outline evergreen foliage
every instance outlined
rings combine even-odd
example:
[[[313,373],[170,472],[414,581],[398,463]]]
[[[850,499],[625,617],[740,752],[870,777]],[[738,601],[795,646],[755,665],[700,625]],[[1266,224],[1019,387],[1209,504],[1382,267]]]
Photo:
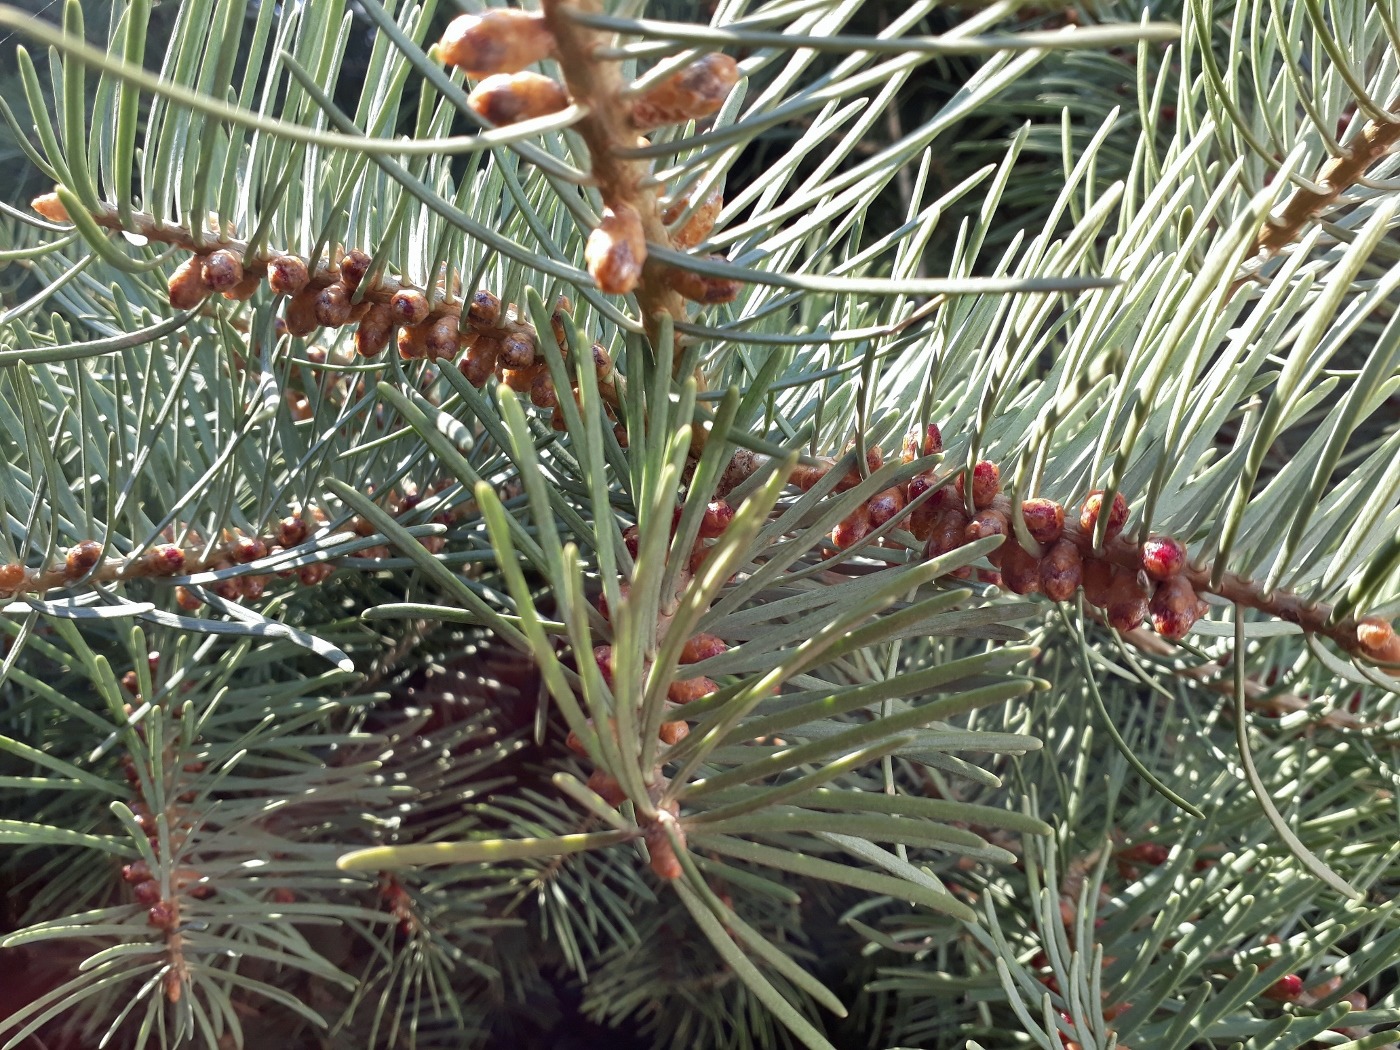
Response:
[[[409,0],[60,2],[38,13],[0,4],[0,159],[15,176],[0,205],[0,837],[0,1048],[579,1046],[596,1038],[632,1047],[1373,1048],[1400,1046],[1396,726],[1400,724],[1400,423],[1400,255],[1395,251],[1400,11],[1391,0],[1111,0],[1074,8],[811,0],[540,0],[529,16]]]

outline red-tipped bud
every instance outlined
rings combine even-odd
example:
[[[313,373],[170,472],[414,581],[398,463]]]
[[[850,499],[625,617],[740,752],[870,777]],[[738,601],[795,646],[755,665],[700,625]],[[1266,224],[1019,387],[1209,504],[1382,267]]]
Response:
[[[1055,543],[1062,536],[1064,521],[1063,507],[1055,501],[1043,498],[1035,498],[1022,503],[1022,515],[1029,533],[1039,544],[1046,545]]]
[[[930,423],[926,426],[922,439],[920,451],[923,456],[933,455],[942,452],[944,447],[941,431],[937,424]]]
[[[351,249],[342,259],[340,265],[340,283],[351,293],[357,290],[372,265],[372,257],[359,249]]]
[[[992,536],[999,536],[1006,537],[1009,533],[1010,528],[1008,520],[1005,514],[998,510],[991,509],[981,511],[970,520],[965,529],[965,538],[969,542]]]
[[[633,103],[632,123],[639,131],[711,116],[719,110],[741,75],[735,59],[721,53],[711,53],[702,57],[648,90]]]
[[[696,663],[720,655],[728,650],[727,644],[717,636],[705,633],[699,633],[687,639],[680,656],[680,663],[685,664]]]
[[[969,522],[967,516],[959,509],[955,507],[944,511],[935,522],[929,539],[925,545],[924,556],[927,559],[935,558],[961,547],[966,541],[966,532]]]
[[[172,901],[159,900],[148,909],[148,922],[151,926],[168,931],[173,930],[178,923],[178,910]]]
[[[267,546],[260,538],[240,534],[226,544],[226,552],[230,560],[236,564],[246,564],[266,556],[267,552]]]
[[[1289,1002],[1295,1001],[1301,996],[1304,989],[1302,980],[1297,974],[1287,974],[1265,990],[1263,994],[1266,998],[1278,1001]]]
[[[1149,601],[1149,613],[1155,630],[1166,639],[1178,640],[1184,637],[1198,619],[1198,598],[1190,582],[1184,577],[1177,575],[1159,584]]]
[[[66,556],[64,576],[67,580],[72,581],[83,577],[97,565],[102,556],[103,546],[99,541],[85,540],[70,549]]]
[[[973,470],[972,491],[974,508],[981,510],[989,507],[1000,490],[1000,471],[995,463],[983,460],[976,463]],[[959,474],[956,479],[956,492],[959,500],[965,500],[965,474]]]
[[[1172,537],[1153,535],[1143,542],[1140,554],[1142,567],[1150,577],[1156,580],[1166,580],[1180,573],[1186,565],[1186,551],[1182,544]]]
[[[460,15],[449,24],[438,45],[439,54],[447,65],[461,67],[469,77],[480,78],[494,74],[516,72],[551,55],[556,43],[542,15],[511,8],[497,8],[475,15]]]
[[[297,546],[306,540],[310,531],[306,522],[300,516],[292,515],[281,520],[278,524],[276,532],[278,544],[285,549]]]
[[[1120,533],[1128,518],[1129,510],[1126,499],[1120,491],[1114,494],[1113,500],[1106,523],[1105,542],[1111,541]],[[1092,536],[1100,516],[1104,495],[1103,490],[1094,490],[1086,499],[1080,512],[1080,524],[1082,529]]]
[[[1082,558],[1078,548],[1074,543],[1062,539],[1053,544],[1040,563],[1041,589],[1053,601],[1069,601],[1082,583]]]

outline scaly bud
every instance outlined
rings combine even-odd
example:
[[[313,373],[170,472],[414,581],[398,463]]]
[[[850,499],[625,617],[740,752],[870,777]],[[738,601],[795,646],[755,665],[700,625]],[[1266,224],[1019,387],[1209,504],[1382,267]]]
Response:
[[[1186,563],[1186,550],[1175,538],[1153,534],[1142,543],[1140,554],[1142,568],[1154,580],[1166,580],[1181,572]]]
[[[421,324],[430,315],[430,305],[423,292],[410,288],[403,288],[395,292],[388,305],[392,320],[396,325],[409,326]]]
[[[31,208],[43,218],[55,223],[64,223],[71,222],[71,218],[57,193],[47,193],[34,198],[31,202]]]
[[[468,96],[468,104],[484,120],[495,126],[504,126],[558,112],[569,105],[569,96],[562,85],[550,77],[530,72],[494,74],[481,81]]]
[[[309,282],[309,273],[306,263],[297,256],[284,255],[275,257],[268,263],[267,276],[270,289],[276,294],[293,295],[303,290]]]
[[[585,249],[585,261],[589,272],[603,292],[610,294],[625,294],[633,290],[639,281],[647,253],[643,229],[639,213],[629,204],[620,201],[613,207],[606,207],[599,225],[589,236]]]
[[[665,271],[667,284],[684,299],[703,305],[715,305],[734,301],[742,291],[743,283],[735,279],[715,276],[667,266]],[[728,262],[722,255],[706,257],[715,261]]]
[[[476,15],[468,14],[457,17],[448,26],[438,45],[438,50],[446,65],[462,67],[467,76],[478,79],[492,74],[517,72],[551,55],[556,43],[542,15],[511,8],[497,8]]]
[[[1022,515],[1029,533],[1037,542],[1043,545],[1052,544],[1059,540],[1063,532],[1064,514],[1062,506],[1051,499],[1035,498],[1022,502]]]
[[[719,190],[715,190],[695,209],[683,226],[671,232],[671,239],[674,246],[685,249],[690,249],[703,242],[712,230],[715,220],[723,205],[723,197]],[[672,202],[661,210],[661,221],[669,226],[676,222],[690,205],[690,198],[686,196]]]
[[[242,282],[244,278],[242,262],[238,255],[226,249],[219,249],[203,257],[201,267],[201,275],[204,282],[212,291],[226,293]]]
[[[355,292],[368,272],[373,259],[366,253],[358,249],[351,249],[342,259],[340,265],[340,283],[351,293]]]
[[[193,256],[179,265],[169,278],[168,285],[169,300],[172,307],[179,310],[189,310],[198,306],[210,293],[211,289],[204,279],[202,271],[202,259],[198,256]]]
[[[711,116],[719,110],[741,75],[735,59],[721,53],[712,53],[703,56],[648,90],[633,103],[632,123],[639,131]]]
[[[1078,547],[1070,541],[1062,539],[1055,542],[1040,563],[1041,586],[1043,593],[1053,601],[1069,601],[1082,583],[1082,558]]]
[[[1182,575],[1176,575],[1158,585],[1149,602],[1149,613],[1155,630],[1163,637],[1169,640],[1178,640],[1184,637],[1198,619],[1198,598],[1190,582]]]
[[[1108,514],[1104,542],[1112,541],[1121,531],[1128,517],[1129,509],[1126,499],[1120,491],[1114,494],[1112,505]],[[1080,519],[1081,528],[1092,536],[1102,510],[1104,494],[1103,490],[1093,490],[1086,499],[1081,510]]]

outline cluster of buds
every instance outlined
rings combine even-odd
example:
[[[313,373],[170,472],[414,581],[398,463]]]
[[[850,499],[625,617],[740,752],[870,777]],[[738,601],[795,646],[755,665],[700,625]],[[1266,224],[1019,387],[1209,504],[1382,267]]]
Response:
[[[1198,596],[1211,585],[1209,574],[1191,566],[1185,545],[1173,536],[1153,534],[1137,541],[1122,535],[1130,511],[1123,493],[1090,492],[1076,511],[1044,497],[1023,500],[1017,509],[1002,492],[998,465],[983,459],[948,483],[933,471],[920,472],[901,485],[875,494],[835,527],[832,542],[842,549],[864,541],[869,532],[909,508],[906,526],[932,559],[979,539],[1000,535],[1004,542],[986,557],[994,569],[977,571],[979,579],[1019,595],[1042,594],[1055,601],[1070,601],[1079,590],[1110,626],[1125,633],[1147,623],[1166,640],[1181,640],[1210,608]],[[1400,664],[1400,639],[1390,622],[1371,616],[1332,629],[1326,622],[1326,606],[1306,606],[1291,595],[1265,596],[1245,580],[1230,578],[1220,592],[1229,598],[1328,633],[1348,650],[1379,664]],[[935,424],[905,439],[900,457],[905,463],[943,451],[942,435]],[[827,467],[802,467],[793,476],[794,483],[805,489],[825,475]],[[865,459],[871,472],[884,462],[879,448],[870,448]],[[862,479],[855,467],[837,484],[838,489],[854,487]],[[964,566],[952,575],[969,579],[972,570]],[[1012,523],[1018,508],[1025,535]]]
[[[674,848],[674,841],[684,842],[684,831],[678,820],[679,810],[673,805],[671,809],[660,811],[643,829],[653,872],[662,878],[673,879],[681,875],[681,867]],[[707,676],[672,679],[667,690],[668,712],[677,716],[661,722],[658,734],[660,741],[668,747],[678,744],[688,735],[690,728],[680,711],[684,706],[714,693],[719,686]],[[688,586],[717,539],[724,534],[734,518],[734,511],[724,500],[707,503],[696,540],[687,557],[687,568],[681,575],[681,590]],[[681,665],[696,664],[724,653],[729,646],[717,636],[702,632],[687,638],[678,657]],[[588,786],[613,807],[619,805],[627,798],[621,784],[604,770],[596,769],[589,777]],[[592,655],[608,688],[614,689],[613,647],[604,645],[594,648]],[[639,535],[635,526],[624,531],[624,541],[634,559],[638,553]],[[566,744],[579,755],[587,757],[583,739],[571,731]],[[611,620],[611,611],[601,595],[597,606],[605,620]],[[678,506],[673,514],[672,534],[679,524],[682,511]],[[610,719],[606,731],[616,736],[617,724]],[[629,590],[624,581],[620,588],[624,600]],[[664,752],[658,763],[657,778],[660,782],[660,766],[664,761]],[[658,632],[664,632],[669,619],[664,618]]]
[[[527,70],[527,66],[558,56],[558,43],[543,15],[515,9],[497,9],[459,16],[450,23],[435,50],[445,64],[462,69],[466,76],[479,81],[467,97],[472,109],[484,120],[498,127],[559,112],[571,102],[568,90],[553,77]],[[714,116],[737,83],[741,74],[736,60],[719,52],[703,55],[653,85],[613,100],[626,108],[625,123],[638,132]],[[600,289],[608,294],[628,294],[640,284],[648,255],[645,222],[626,186],[603,180],[604,212],[585,245],[585,264]],[[685,298],[704,304],[730,301],[738,295],[739,283],[667,267],[664,271],[665,283]],[[703,206],[694,213],[704,231],[690,241],[697,245],[708,232]]]
[[[216,890],[197,869],[186,865],[176,867],[169,874],[169,896],[162,891],[161,877],[142,859],[121,867],[121,880],[130,887],[134,901],[147,909],[147,922],[165,935],[172,962],[163,984],[168,1001],[177,1002],[183,993],[184,973],[180,931],[182,897],[205,900]],[[183,811],[183,806],[194,801],[196,795],[189,788],[187,777],[201,774],[206,767],[199,761],[177,765],[176,742],[172,739],[165,746],[161,768],[166,778],[164,821],[159,820],[147,798],[136,760],[129,754],[122,756],[121,767],[132,794],[130,806],[136,822],[151,843],[152,852],[161,855],[161,834],[169,835],[168,853],[178,857],[194,824]],[[135,670],[123,676],[122,685],[133,695],[133,701],[125,706],[129,715],[140,698]],[[151,652],[146,657],[153,681],[160,666],[159,653]],[[142,740],[146,739],[144,727],[137,723],[134,730]]]
[[[204,570],[215,571],[251,564],[279,550],[288,550],[302,545],[325,520],[325,513],[318,508],[312,508],[309,522],[307,515],[296,513],[280,519],[268,535],[248,535],[237,529],[226,530],[222,542],[213,548],[202,564]],[[246,573],[226,577],[210,585],[212,592],[229,601],[255,601],[261,598],[275,577],[266,574]],[[275,578],[287,579],[295,577],[303,586],[313,586],[325,581],[334,571],[334,565],[323,561],[276,573]],[[203,603],[190,588],[178,586],[175,593],[176,604],[185,611],[196,611]]]

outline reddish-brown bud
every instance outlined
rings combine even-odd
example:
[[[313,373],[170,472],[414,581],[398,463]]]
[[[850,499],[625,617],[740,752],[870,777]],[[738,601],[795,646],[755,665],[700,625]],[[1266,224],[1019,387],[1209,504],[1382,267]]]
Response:
[[[253,297],[261,287],[262,281],[260,276],[256,273],[245,273],[244,277],[236,284],[222,293],[225,298],[234,301],[245,301]]]
[[[539,368],[534,374],[534,378],[530,385],[529,391],[531,402],[537,407],[544,409],[556,409],[559,405],[559,401],[552,377],[545,368]]]
[[[672,244],[679,248],[690,249],[703,242],[712,230],[716,218],[723,206],[723,198],[719,190],[715,190],[691,214],[690,218],[679,228],[671,232]],[[676,222],[690,205],[690,197],[683,197],[663,207],[661,214],[662,222],[668,226]]]
[[[496,325],[500,315],[500,300],[494,293],[484,290],[479,290],[474,293],[471,304],[468,310],[468,319],[475,326],[479,328],[490,328]]]
[[[355,347],[358,354],[363,357],[376,357],[386,349],[393,329],[393,324],[391,308],[383,304],[375,304],[360,323],[355,334]]]
[[[1109,600],[1112,584],[1118,573],[1114,565],[1106,559],[1091,557],[1084,560],[1082,574],[1082,584],[1086,600],[1092,605],[1099,607],[1105,606]]]
[[[401,288],[393,294],[388,305],[391,318],[395,324],[406,326],[421,324],[429,315],[431,308],[426,296],[421,291],[410,288]]]
[[[81,542],[70,549],[66,556],[64,576],[69,581],[74,581],[84,576],[97,565],[102,556],[103,546],[99,541],[87,540]]]
[[[871,528],[871,520],[866,504],[861,504],[849,515],[837,524],[830,535],[836,547],[843,549],[856,545],[866,538]]]
[[[321,583],[334,573],[336,567],[327,561],[320,561],[302,566],[297,570],[299,582],[304,586],[313,586]]]
[[[943,451],[943,440],[940,428],[935,424],[931,423],[926,425],[921,444],[921,455],[926,456],[937,454]]]
[[[1149,612],[1155,630],[1166,639],[1178,640],[1184,637],[1198,619],[1198,598],[1190,582],[1184,576],[1176,575],[1158,585],[1149,602]]]
[[[1013,540],[1004,544],[1001,562],[1001,572],[1005,588],[1020,596],[1040,592],[1042,585],[1040,560],[1023,548]]]
[[[402,360],[422,360],[427,358],[427,347],[426,340],[429,326],[427,324],[401,328],[398,333],[397,340],[397,349]]]
[[[6,596],[11,595],[23,588],[28,581],[28,571],[24,566],[16,563],[0,564],[0,596]]]
[[[1156,867],[1166,863],[1170,854],[1169,848],[1160,843],[1152,842],[1143,842],[1127,846],[1117,852],[1117,857],[1130,863],[1140,863]]]
[[[459,348],[459,320],[457,314],[446,314],[427,327],[424,343],[427,357],[431,360],[455,358]]]
[[[608,805],[616,807],[626,800],[626,794],[619,781],[601,770],[595,770],[590,776],[587,782],[588,787],[602,798]]]
[[[700,525],[699,537],[709,539],[718,538],[724,534],[734,519],[734,510],[725,500],[717,500],[708,503]]]
[[[659,728],[658,736],[661,741],[668,745],[675,745],[689,735],[689,725],[684,721],[677,720],[662,723]]]
[[[235,564],[246,564],[266,556],[267,552],[267,546],[260,538],[240,534],[226,544],[226,552],[230,560]]]
[[[1062,506],[1055,501],[1043,498],[1035,498],[1022,502],[1022,515],[1028,531],[1033,539],[1043,545],[1054,544],[1063,534],[1064,514]]]
[[[1142,544],[1140,554],[1142,567],[1150,577],[1156,580],[1166,580],[1180,573],[1186,564],[1186,551],[1182,544],[1172,537],[1154,535],[1148,537]]]
[[[495,126],[505,126],[559,112],[569,105],[569,96],[563,85],[550,77],[531,72],[523,72],[495,74],[484,79],[468,95],[468,104],[484,120]]]
[[[608,294],[625,294],[633,290],[639,281],[647,255],[644,233],[640,215],[633,206],[624,202],[617,202],[614,206],[606,207],[598,227],[590,235],[585,247],[585,262],[588,270],[602,291]]]
[[[1302,994],[1304,989],[1302,980],[1297,974],[1287,974],[1270,986],[1262,993],[1265,997],[1276,1001],[1291,1002],[1297,1000]]]
[[[135,884],[152,879],[152,873],[144,860],[138,860],[121,867],[121,877],[128,883]]]
[[[476,14],[463,14],[450,22],[438,45],[438,51],[446,65],[461,67],[468,77],[480,78],[495,74],[516,72],[551,55],[556,43],[542,15],[511,8],[495,8]]]
[[[1010,527],[1007,517],[1003,512],[995,509],[982,510],[970,520],[965,528],[965,539],[970,542],[991,536],[1000,536],[1005,537],[1009,535]]]
[[[178,922],[178,912],[174,903],[166,900],[159,900],[148,909],[148,922],[151,926],[168,931],[173,930]]]
[[[696,663],[720,655],[728,650],[727,644],[717,636],[706,633],[699,633],[687,639],[680,656],[680,663],[685,664]]]
[[[196,611],[203,605],[203,601],[186,587],[180,586],[175,589],[175,599],[178,607],[185,611],[190,612]]]
[[[138,904],[150,907],[160,900],[160,887],[156,881],[148,879],[137,883],[133,887],[133,895]]]
[[[204,279],[202,271],[202,257],[193,256],[179,265],[169,278],[168,289],[170,305],[175,309],[188,310],[195,308],[210,294],[211,289]]]
[[[484,386],[495,372],[500,344],[494,340],[477,337],[469,341],[467,352],[458,364],[460,373],[475,387],[480,388]],[[521,374],[507,372],[507,376]]]
[[[1112,505],[1108,513],[1104,542],[1111,541],[1120,533],[1128,518],[1129,509],[1125,496],[1120,492],[1114,494]],[[1080,524],[1082,529],[1092,536],[1100,516],[1104,495],[1103,490],[1094,490],[1086,499],[1080,512]]]
[[[293,295],[303,290],[308,284],[310,277],[307,265],[301,258],[289,255],[276,256],[268,262],[267,277],[270,289],[276,294]]]
[[[516,331],[509,334],[500,341],[498,360],[501,367],[505,369],[517,370],[531,367],[536,362],[536,350],[535,341],[532,334],[524,331]]]
[[[243,281],[244,273],[241,259],[237,254],[226,249],[219,249],[203,257],[201,265],[201,275],[204,282],[212,291],[224,293],[231,290]]]
[[[903,510],[905,503],[904,496],[898,487],[892,487],[876,494],[866,503],[872,527],[878,528],[892,519]]]
[[[743,283],[736,279],[696,272],[668,266],[665,271],[667,284],[684,299],[703,305],[717,305],[734,301],[742,291]],[[707,256],[711,261],[727,262],[724,256]]]
[[[59,223],[71,222],[71,218],[57,193],[47,193],[34,198],[31,202],[31,208],[42,217],[50,222]]]
[[[319,325],[317,314],[318,293],[312,288],[307,287],[289,297],[285,308],[284,316],[287,333],[295,337],[303,338],[313,332]]]
[[[1041,589],[1046,596],[1055,601],[1069,601],[1082,583],[1082,558],[1078,547],[1070,541],[1062,539],[1055,542],[1040,563]]]
[[[673,681],[668,688],[668,699],[674,703],[684,705],[700,699],[717,691],[718,687],[716,683],[708,678],[701,678]]]
[[[995,463],[983,460],[974,464],[972,486],[973,506],[980,510],[989,507],[1000,490],[1000,471]],[[965,499],[964,485],[965,481],[965,474],[959,474],[956,479],[956,492],[960,501]]]
[[[1377,617],[1367,617],[1358,622],[1356,630],[1358,642],[1364,654],[1373,661],[1386,664],[1400,663],[1400,638],[1389,622]]]
[[[368,272],[372,263],[372,257],[359,249],[352,249],[342,258],[339,269],[340,273],[340,283],[351,293],[356,291]]]
[[[711,116],[719,110],[741,75],[735,59],[721,53],[712,53],[703,56],[648,90],[633,103],[632,123],[639,131]]]
[[[309,534],[309,527],[302,517],[294,515],[283,518],[278,524],[276,535],[278,544],[284,548],[291,548],[297,546],[306,540]]]
[[[924,555],[926,559],[935,558],[961,547],[966,541],[966,532],[969,522],[968,516],[955,506],[944,510],[934,523],[930,537],[925,546]]]
[[[1149,598],[1147,592],[1140,584],[1135,573],[1124,572],[1116,575],[1109,587],[1108,599],[1105,605],[1105,616],[1110,626],[1121,632],[1135,630],[1149,615]]]
[[[909,528],[916,539],[925,540],[931,538],[940,520],[947,511],[954,509],[961,511],[961,506],[952,487],[944,485],[913,510],[909,519]],[[932,474],[920,474],[911,479],[908,490],[908,503],[912,504],[917,498],[933,486]]]
[[[593,657],[605,683],[611,688],[613,684],[613,651],[611,646],[603,645],[594,648]]]
[[[325,327],[339,327],[348,322],[351,313],[350,294],[343,284],[335,283],[322,288],[317,296],[315,306],[315,316],[318,323]]]

